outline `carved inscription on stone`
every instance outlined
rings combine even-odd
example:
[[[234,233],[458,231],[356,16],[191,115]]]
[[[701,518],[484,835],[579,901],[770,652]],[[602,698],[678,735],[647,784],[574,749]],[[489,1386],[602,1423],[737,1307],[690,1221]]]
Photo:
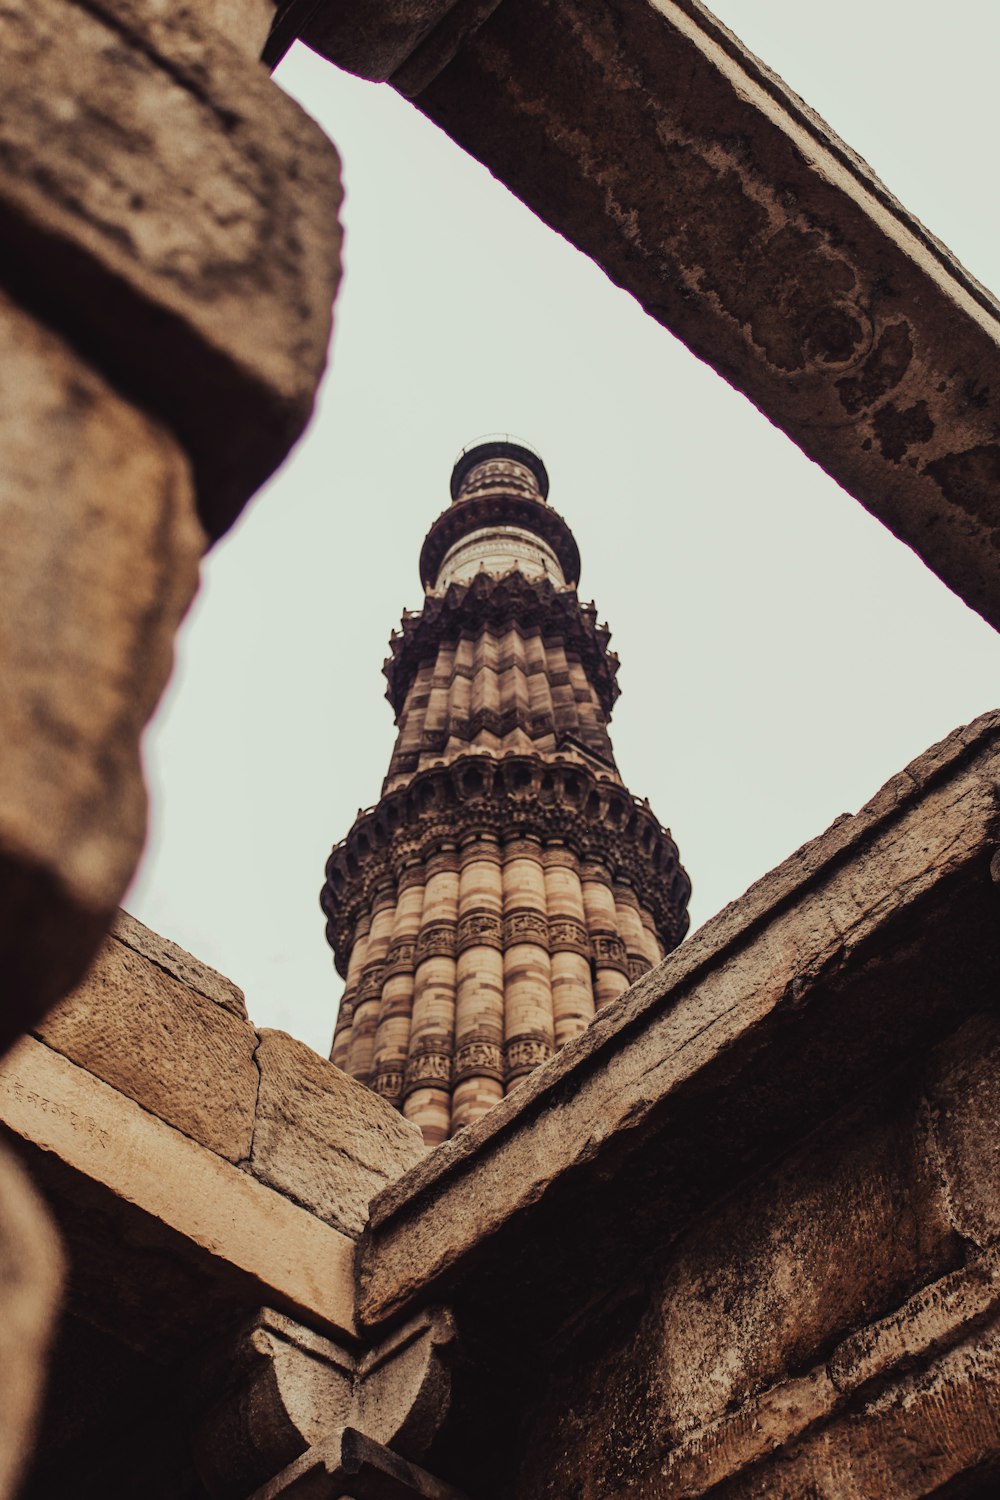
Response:
[[[500,949],[503,945],[503,922],[497,914],[486,912],[470,912],[459,919],[457,931],[457,952],[461,953],[472,946],[483,945]]]
[[[454,922],[445,922],[426,927],[420,933],[416,943],[415,958],[417,964],[430,957],[439,956],[453,957],[456,946],[456,927]]]
[[[547,948],[549,935],[548,921],[541,913],[530,911],[516,911],[505,917],[503,924],[503,942],[505,948],[517,943],[535,943]]]

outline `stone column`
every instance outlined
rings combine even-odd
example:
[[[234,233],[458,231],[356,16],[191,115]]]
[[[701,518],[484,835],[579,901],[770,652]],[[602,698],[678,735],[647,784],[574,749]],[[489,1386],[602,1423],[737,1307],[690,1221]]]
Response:
[[[470,735],[470,724],[474,651],[475,644],[471,635],[463,635],[456,646],[454,669],[450,690],[448,708],[449,738],[446,748],[446,755],[453,756],[466,750]]]
[[[454,845],[447,845],[426,860],[427,875],[420,930],[417,942],[413,1008],[409,1050],[404,1087],[404,1115],[421,1127],[427,1145],[439,1144],[449,1136],[457,977],[455,956],[459,885],[457,852]]]
[[[453,643],[445,641],[439,647],[431,681],[430,690],[423,728],[421,750],[425,753],[442,753],[447,742],[449,725],[449,702],[455,662],[455,647]]]
[[[415,950],[422,918],[424,895],[424,872],[422,864],[416,863],[405,870],[398,879],[398,895],[389,947],[386,956],[373,1059],[373,1089],[398,1107],[402,1101],[405,1066],[409,1048],[414,988]]]
[[[539,839],[530,835],[507,840],[504,852],[503,879],[505,1022],[505,1070],[507,1091],[553,1053],[554,1035],[546,897]]]
[[[504,634],[501,647],[499,684],[503,749],[529,753],[534,748],[526,732],[529,710],[529,693],[525,669],[525,645],[517,624],[511,624]]]
[[[631,886],[617,881],[613,887],[619,932],[625,943],[629,982],[633,983],[652,966],[647,954],[648,936],[642,923],[638,899]]]
[[[345,1071],[349,1070],[351,1038],[354,1010],[361,978],[366,960],[368,936],[371,923],[370,914],[364,913],[357,921],[353,943],[350,954],[344,993],[341,1000],[330,1059],[335,1065]]]
[[[493,833],[476,834],[461,850],[457,944],[457,993],[455,1081],[452,1108],[452,1133],[477,1119],[503,1097],[504,969],[502,950],[502,878],[498,840]]]
[[[349,1058],[349,1070],[354,1077],[368,1084],[371,1080],[375,1038],[378,1022],[385,963],[394,922],[396,896],[391,877],[387,877],[374,894],[371,906],[372,917],[365,962],[354,1007]]]
[[[498,653],[496,640],[488,627],[483,629],[475,643],[471,704],[475,744],[494,750],[499,750],[500,704],[499,684],[496,667]]]
[[[598,1010],[628,988],[628,969],[625,945],[618,931],[616,908],[610,875],[602,862],[592,860],[581,867],[581,880],[585,912],[594,969],[594,993]]]
[[[537,628],[525,637],[526,666],[530,721],[534,731],[544,728],[551,732],[553,724],[553,708],[544,643]],[[539,748],[551,748],[554,742],[535,740]]]
[[[577,860],[573,852],[562,845],[548,847],[542,852],[548,920],[555,1047],[559,1048],[586,1029],[595,1012],[595,1004],[589,960],[590,947]]]

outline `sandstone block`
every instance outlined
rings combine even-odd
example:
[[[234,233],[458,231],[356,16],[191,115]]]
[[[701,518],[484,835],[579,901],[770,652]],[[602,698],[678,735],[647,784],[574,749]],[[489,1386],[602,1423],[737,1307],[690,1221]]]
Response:
[[[244,992],[230,980],[164,937],[148,928],[124,910],[119,910],[112,927],[113,936],[123,944],[204,997],[214,1001],[242,1019],[248,1019]]]
[[[42,1020],[35,1030],[45,1043],[220,1156],[232,1162],[244,1160],[250,1152],[258,1078],[253,1059],[258,1037],[252,1027],[186,986],[113,936],[106,941],[82,984]]]
[[[286,453],[306,423],[325,358],[338,273],[339,168],[335,151],[313,122],[193,4],[179,7],[125,0],[83,5],[61,0],[0,0],[0,206],[4,243],[3,278],[50,322],[64,329],[115,381],[173,428],[192,459],[203,518],[211,534],[219,534]]]
[[[347,1234],[358,1235],[366,1223],[370,1199],[425,1154],[420,1132],[392,1107],[303,1044],[280,1032],[263,1030],[257,1060],[261,1080],[250,1166],[253,1174]]]
[[[5,456],[0,472],[0,865],[0,959],[7,1012],[0,1027],[2,1044],[80,979],[133,871],[145,833],[145,796],[139,757],[139,737],[171,670],[174,634],[195,590],[204,536],[197,520],[188,464],[168,432],[123,400],[63,343],[0,293],[0,438]]]

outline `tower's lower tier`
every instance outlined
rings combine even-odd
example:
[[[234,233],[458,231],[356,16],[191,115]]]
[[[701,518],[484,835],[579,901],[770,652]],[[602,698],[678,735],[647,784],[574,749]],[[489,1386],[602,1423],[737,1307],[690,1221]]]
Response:
[[[332,1053],[332,1061],[397,1105],[433,1145],[480,1117],[525,1075],[584,1030],[596,1012],[679,942],[686,929],[689,885],[670,835],[619,783],[597,776],[576,760],[469,756],[423,773],[361,817],[330,858],[323,895],[329,937],[346,982]]]

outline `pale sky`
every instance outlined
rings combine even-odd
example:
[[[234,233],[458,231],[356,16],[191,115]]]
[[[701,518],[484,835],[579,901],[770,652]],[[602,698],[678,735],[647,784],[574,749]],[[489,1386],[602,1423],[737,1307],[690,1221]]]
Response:
[[[582,551],[581,597],[595,600],[623,662],[612,734],[622,776],[672,830],[693,883],[693,928],[844,811],[855,811],[891,775],[935,740],[1000,700],[1000,639],[777,430],[388,87],[360,83],[297,46],[276,76],[335,140],[345,165],[346,274],[336,306],[330,365],[308,436],[206,563],[202,590],[180,637],[176,672],[145,744],[152,801],[149,849],[125,906],[244,987],[254,1021],[287,1030],[326,1053],[340,991],[317,899],[326,856],[362,808],[376,802],[395,734],[380,669],[401,610],[422,602],[416,563],[423,535],[446,504],[454,456],[484,431],[514,432],[539,450],[551,474],[550,501],[571,524]],[[964,0],[842,0],[833,8],[782,0],[724,0],[715,12],[869,161],[890,188],[989,286],[1000,287],[1000,244],[993,157],[1000,5]]]

